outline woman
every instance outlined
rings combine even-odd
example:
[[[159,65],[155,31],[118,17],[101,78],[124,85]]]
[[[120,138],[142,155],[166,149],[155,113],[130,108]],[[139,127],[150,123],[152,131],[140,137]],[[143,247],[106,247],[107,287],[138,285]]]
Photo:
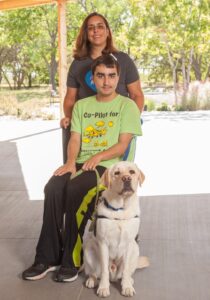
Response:
[[[119,82],[116,91],[120,94],[134,100],[141,111],[143,110],[144,102],[144,97],[141,88],[138,71],[134,63],[127,54],[119,51],[114,46],[111,31],[108,23],[104,16],[95,12],[87,16],[82,25],[76,41],[76,47],[74,51],[74,60],[70,67],[67,80],[67,90],[64,102],[64,113],[65,117],[61,121],[61,126],[65,129],[63,133],[63,138],[64,162],[66,161],[67,157],[66,151],[69,138],[70,131],[68,127],[70,124],[73,106],[77,100],[96,94],[95,86],[92,81],[91,66],[93,60],[105,53],[106,54],[113,53],[120,65],[121,70]]]

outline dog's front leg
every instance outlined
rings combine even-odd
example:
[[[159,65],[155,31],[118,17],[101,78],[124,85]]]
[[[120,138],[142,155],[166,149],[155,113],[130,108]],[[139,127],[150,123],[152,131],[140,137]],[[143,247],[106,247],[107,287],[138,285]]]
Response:
[[[135,243],[132,243],[128,245],[128,248],[124,257],[124,268],[122,274],[122,279],[121,283],[122,289],[122,295],[131,297],[132,296],[135,294],[135,290],[133,286],[133,284],[134,282],[132,277],[131,277],[136,268],[138,258],[139,254],[138,246],[136,247]]]
[[[108,247],[105,243],[101,242],[99,244],[100,257],[101,269],[101,277],[98,288],[97,293],[100,297],[107,297],[110,295],[110,291],[109,286],[110,286],[109,279],[109,252]]]

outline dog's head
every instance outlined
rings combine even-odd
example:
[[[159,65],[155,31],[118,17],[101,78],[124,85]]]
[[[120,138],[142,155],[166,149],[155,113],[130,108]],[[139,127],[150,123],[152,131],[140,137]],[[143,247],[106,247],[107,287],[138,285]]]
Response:
[[[130,196],[135,193],[136,193],[138,185],[143,183],[145,177],[141,170],[137,167],[137,165],[131,162],[126,161],[122,161],[113,165],[113,166],[106,170],[101,179],[101,183],[109,189],[118,194],[118,195],[122,195],[124,197]]]

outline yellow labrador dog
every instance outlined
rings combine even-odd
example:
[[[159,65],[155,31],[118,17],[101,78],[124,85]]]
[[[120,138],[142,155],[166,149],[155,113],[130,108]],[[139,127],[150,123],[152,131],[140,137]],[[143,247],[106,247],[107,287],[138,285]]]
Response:
[[[139,200],[137,194],[137,190],[138,184],[142,184],[144,180],[144,175],[134,163],[122,161],[116,164],[106,171],[102,178],[102,183],[108,188],[103,192],[97,207],[96,224],[95,233],[89,232],[84,239],[84,266],[85,272],[88,276],[86,283],[86,287],[93,288],[97,285],[97,278],[100,278],[97,294],[101,297],[108,297],[110,294],[109,282],[121,279],[122,295],[127,296],[133,296],[135,293],[132,276],[136,269],[148,266],[148,262],[146,257],[139,257],[139,246],[136,240],[138,235],[140,222],[140,211]]]

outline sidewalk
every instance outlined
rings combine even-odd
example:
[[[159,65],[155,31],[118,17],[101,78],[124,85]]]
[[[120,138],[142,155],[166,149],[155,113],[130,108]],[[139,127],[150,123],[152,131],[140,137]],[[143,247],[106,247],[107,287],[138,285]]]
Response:
[[[209,177],[210,173],[210,157],[209,159],[210,147],[209,135],[210,129],[210,112],[198,111],[200,112],[181,112],[177,113],[167,112],[156,112],[150,113],[146,111],[143,115],[143,136],[138,139],[137,143],[136,162],[146,175],[146,179],[144,184],[139,193],[146,196],[153,195],[191,194],[210,193]],[[5,160],[0,162],[0,166],[5,170],[4,176],[11,176],[12,169],[12,165],[7,165],[7,156],[10,157],[16,154],[20,165],[20,170],[19,174],[13,174],[14,180],[23,179],[25,182],[19,185],[19,189],[26,189],[31,200],[38,200],[43,199],[43,187],[55,169],[62,164],[62,153],[61,130],[59,127],[59,120],[51,121],[22,121],[11,119],[0,118],[0,142],[1,146],[0,153],[2,158],[3,151],[6,155]],[[14,146],[12,151],[10,146]]]
[[[54,121],[43,121],[39,120],[35,121],[30,121],[10,120],[0,119],[0,155],[1,159],[0,164],[1,169],[0,176],[3,176],[1,182],[6,181],[10,179],[12,187],[18,191],[26,190],[30,200],[43,200],[43,188],[55,169],[62,164],[62,150],[61,131],[58,120]],[[7,188],[0,183],[0,190]],[[14,168],[16,171],[15,175],[13,172]]]
[[[210,111],[199,111],[195,112],[165,112],[143,113],[144,122],[143,127],[143,137],[139,139],[138,143],[136,161],[145,173],[146,177],[145,183],[142,189],[142,195],[168,195],[191,194],[210,193],[210,186],[209,182],[210,174],[210,141],[209,137],[210,129]]]

